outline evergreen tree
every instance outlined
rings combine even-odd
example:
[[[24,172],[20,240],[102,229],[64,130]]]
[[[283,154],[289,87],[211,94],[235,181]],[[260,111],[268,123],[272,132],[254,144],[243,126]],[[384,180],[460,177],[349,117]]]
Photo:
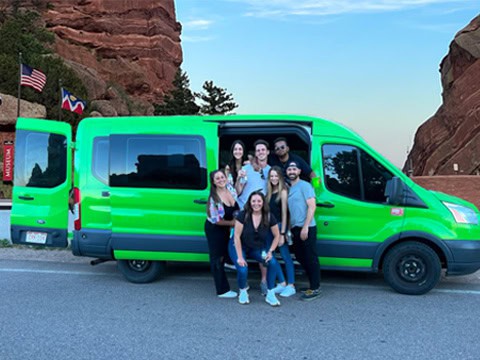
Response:
[[[226,89],[219,87],[213,84],[213,81],[206,81],[203,85],[204,91],[199,93],[194,94],[205,104],[201,105],[200,112],[203,114],[225,114],[230,112],[239,106],[234,101],[232,93],[227,93]]]
[[[154,114],[159,115],[198,115],[200,108],[195,102],[195,97],[191,90],[189,89],[190,83],[189,79],[186,73],[179,68],[172,83],[174,88],[169,93],[165,95],[162,104],[154,104]]]
[[[21,99],[45,105],[47,112],[47,119],[58,119],[61,94],[59,86],[59,79],[61,79],[64,87],[76,95],[87,100],[87,91],[80,80],[71,69],[66,66],[61,58],[53,55],[49,47],[54,42],[54,35],[43,27],[40,16],[36,11],[15,11],[11,13],[3,12],[0,23],[0,92],[17,97],[19,74],[18,52],[22,52],[22,62],[43,72],[48,79],[42,92],[38,92],[29,87],[21,86]],[[62,120],[75,126],[83,116],[62,110],[63,114]]]

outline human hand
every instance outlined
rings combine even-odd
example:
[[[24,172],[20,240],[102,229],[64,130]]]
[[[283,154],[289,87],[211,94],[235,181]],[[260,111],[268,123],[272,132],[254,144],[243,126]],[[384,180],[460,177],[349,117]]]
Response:
[[[242,169],[238,171],[238,177],[241,178],[239,177],[244,178],[246,175],[246,170]]]
[[[242,257],[237,259],[237,264],[238,262],[239,266],[243,267],[247,267],[248,265],[244,258]]]
[[[279,247],[284,245],[285,241],[285,235],[280,235],[279,241],[278,245]]]
[[[308,236],[308,227],[302,227],[302,229],[300,233],[300,237],[302,241],[303,241],[307,240]]]
[[[268,251],[265,259],[265,263],[267,263],[272,259],[273,255],[271,251]]]

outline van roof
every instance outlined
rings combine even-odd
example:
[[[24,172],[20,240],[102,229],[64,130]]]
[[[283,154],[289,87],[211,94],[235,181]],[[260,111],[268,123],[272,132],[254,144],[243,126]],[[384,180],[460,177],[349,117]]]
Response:
[[[352,139],[363,141],[361,137],[353,131],[338,123],[320,118],[310,116],[281,114],[246,114],[236,115],[192,115],[158,116],[139,116],[117,117],[105,117],[85,118],[80,123],[81,127],[89,127],[97,125],[106,126],[114,126],[115,124],[132,123],[144,120],[152,121],[154,119],[170,119],[169,124],[173,121],[179,125],[188,124],[192,125],[204,122],[233,123],[260,121],[263,122],[281,122],[300,123],[306,125],[311,126],[313,135],[320,135]]]

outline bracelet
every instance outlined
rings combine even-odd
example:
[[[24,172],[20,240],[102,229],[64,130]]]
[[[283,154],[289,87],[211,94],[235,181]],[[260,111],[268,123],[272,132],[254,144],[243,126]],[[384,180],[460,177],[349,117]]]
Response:
[[[279,234],[281,235],[285,235],[287,233],[284,232],[282,233]]]

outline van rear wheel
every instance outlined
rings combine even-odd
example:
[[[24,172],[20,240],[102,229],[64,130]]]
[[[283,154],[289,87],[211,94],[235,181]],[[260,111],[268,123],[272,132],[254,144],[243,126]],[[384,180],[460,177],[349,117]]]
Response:
[[[383,270],[385,280],[393,289],[402,294],[417,295],[425,294],[437,285],[441,275],[441,264],[438,256],[433,249],[423,243],[415,242],[406,242],[396,246],[389,250],[385,258]]]
[[[117,266],[120,271],[125,278],[129,281],[135,283],[149,283],[154,281],[158,279],[165,272],[166,266],[165,262],[142,260],[117,260]]]

